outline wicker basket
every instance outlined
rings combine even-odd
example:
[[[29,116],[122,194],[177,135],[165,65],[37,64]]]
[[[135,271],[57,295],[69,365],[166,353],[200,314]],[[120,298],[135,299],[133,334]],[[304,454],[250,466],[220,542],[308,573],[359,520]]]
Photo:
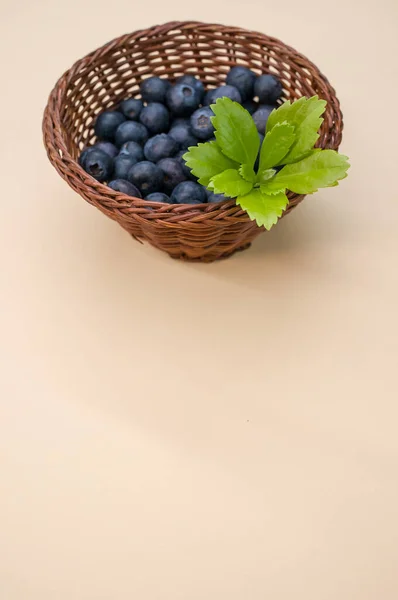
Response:
[[[284,85],[284,97],[290,99],[317,94],[328,102],[318,145],[323,148],[337,149],[341,141],[343,124],[341,111],[334,90],[315,65],[293,49],[274,38],[239,28],[196,22],[172,22],[119,37],[75,63],[58,81],[50,96],[45,110],[43,123],[44,141],[49,159],[61,176],[86,200],[118,223],[138,240],[146,240],[172,257],[210,262],[230,255],[235,251],[247,248],[255,237],[263,231],[232,201],[199,205],[173,205],[148,202],[121,194],[96,181],[79,166],[76,160],[82,148],[94,141],[93,122],[98,113],[116,105],[123,99],[139,94],[139,86],[142,79],[150,75],[158,75],[171,79],[186,73],[197,74],[210,88],[223,82],[230,67],[236,64],[246,65],[258,73],[275,73]],[[285,214],[292,210],[304,197],[289,193],[289,204]]]

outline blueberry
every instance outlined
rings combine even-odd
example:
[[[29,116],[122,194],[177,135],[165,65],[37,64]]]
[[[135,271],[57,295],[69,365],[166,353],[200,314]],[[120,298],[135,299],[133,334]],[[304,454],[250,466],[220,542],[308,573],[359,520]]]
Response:
[[[242,105],[252,116],[256,110],[257,110],[259,106],[257,102],[253,100],[248,100],[244,102],[243,101]]]
[[[186,149],[191,146],[196,146],[198,142],[194,135],[191,127],[189,121],[188,123],[175,125],[170,130],[168,134],[171,137],[176,141],[180,149]]]
[[[170,128],[181,125],[186,126],[186,125],[190,126],[190,118],[188,117],[176,117],[178,118],[174,118],[171,123]]]
[[[138,143],[134,141],[130,141],[123,144],[120,150],[119,155],[129,155],[136,159],[136,163],[137,162],[144,160],[144,154],[142,146]]]
[[[125,121],[125,117],[120,112],[114,111],[105,111],[98,116],[95,123],[94,130],[97,137],[102,140],[109,141],[113,141],[117,128]]]
[[[144,150],[145,158],[150,161],[154,162],[158,162],[159,160],[173,156],[176,152],[178,148],[177,142],[170,136],[164,133],[155,136],[149,139],[144,146]]]
[[[253,115],[253,119],[256,125],[258,132],[264,135],[268,118],[270,114],[275,107],[268,105],[260,105],[259,107]]]
[[[169,127],[169,113],[166,107],[162,104],[156,102],[152,102],[147,105],[141,112],[140,117],[140,121],[148,130],[152,135],[163,132],[167,131]]]
[[[109,182],[108,185],[111,189],[125,194],[133,197],[142,198],[141,194],[137,187],[128,181],[123,179],[116,179]]]
[[[183,171],[179,160],[174,158],[164,158],[157,163],[157,165],[162,171],[164,175],[164,188],[166,193],[170,194],[177,185],[182,182],[186,180],[186,176],[185,176]]]
[[[87,153],[84,162],[84,168],[88,174],[89,174],[97,180],[101,182],[105,181],[109,179],[112,173],[113,169],[113,159],[109,155],[102,151],[94,148],[90,148]]]
[[[283,90],[281,82],[273,75],[268,74],[266,75],[262,75],[257,78],[254,85],[254,95],[258,97],[261,104],[272,104],[276,102],[281,96]]]
[[[205,106],[196,110],[192,115],[190,121],[192,130],[197,139],[203,140],[207,140],[214,135],[214,127],[210,119],[215,115],[209,106]]]
[[[229,85],[225,85],[208,91],[205,97],[204,102],[205,105],[209,105],[215,103],[218,98],[227,97],[236,102],[241,103],[242,101],[241,96],[237,88],[233,86]]]
[[[84,149],[80,156],[78,160],[79,163],[84,169],[85,161],[88,152],[94,149],[103,151],[107,154],[112,158],[115,158],[118,153],[118,149],[111,142],[101,141],[93,145]]]
[[[182,149],[175,157],[179,162],[185,177],[185,179],[190,179],[196,182],[197,178],[193,174],[183,158],[183,156],[187,151],[186,149]]]
[[[231,199],[227,197],[222,194],[215,194],[214,192],[206,190],[207,196],[207,202],[210,203],[216,203],[228,200],[230,200]]]
[[[178,186],[172,191],[171,199],[173,203],[182,204],[197,204],[206,203],[207,199],[206,193],[204,188],[200,184],[189,181],[185,181],[177,185]]]
[[[92,147],[101,150],[107,154],[112,158],[115,158],[118,153],[118,149],[115,145],[110,142],[106,141],[99,141]]]
[[[84,169],[85,167],[85,161],[87,157],[88,151],[89,153],[90,148],[85,148],[81,153],[78,158],[78,162],[80,166]]]
[[[234,66],[229,72],[226,79],[226,83],[237,88],[241,96],[242,101],[244,101],[252,97],[253,97],[253,90],[256,77],[255,73],[248,68],[243,66]]]
[[[145,201],[146,200],[153,202],[156,202],[171,203],[171,200],[169,196],[164,193],[160,192],[155,192],[145,197]]]
[[[186,84],[176,84],[168,89],[166,96],[166,102],[172,114],[178,116],[190,116],[199,106],[200,102],[200,98],[194,87]]]
[[[213,89],[208,90],[205,95],[203,102],[203,105],[208,106],[212,104],[213,102],[213,97],[215,93],[217,88],[213,88]]]
[[[131,155],[125,154],[119,154],[114,161],[114,175],[115,179],[127,179],[128,173],[131,167],[139,161]]]
[[[203,83],[198,79],[192,75],[191,74],[187,74],[177,78],[176,83],[179,84],[186,84],[192,86],[196,91],[198,95],[200,102],[201,102],[203,98],[205,93],[205,89]]]
[[[164,103],[167,91],[170,86],[170,82],[157,76],[153,76],[144,80],[143,80],[140,87],[141,95],[144,101],[150,103],[154,102],[159,103]]]
[[[146,196],[154,192],[162,191],[163,183],[163,171],[158,166],[151,162],[147,161],[143,161],[137,163],[130,168],[128,175],[128,180],[139,188],[143,195]]]
[[[138,120],[141,111],[143,107],[143,102],[139,99],[131,98],[121,102],[119,109],[127,119],[134,120]]]
[[[149,136],[148,131],[144,125],[140,123],[133,121],[126,121],[117,128],[115,135],[115,142],[118,147],[120,147],[124,144],[129,141],[134,141],[142,145],[146,142]]]

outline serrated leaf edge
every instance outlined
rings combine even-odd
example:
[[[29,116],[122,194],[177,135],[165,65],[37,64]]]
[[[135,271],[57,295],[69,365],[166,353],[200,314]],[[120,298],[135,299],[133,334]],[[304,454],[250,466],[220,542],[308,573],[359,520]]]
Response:
[[[241,176],[244,180],[253,184],[255,183],[256,179],[256,174],[253,168],[254,167],[250,167],[247,163],[245,163],[240,166],[238,171]],[[252,170],[253,174],[253,178],[252,179],[248,179],[243,173],[244,167],[251,168]]]
[[[239,201],[240,198],[244,198],[244,196],[240,196],[236,198],[236,202],[240,207],[243,211],[247,213],[251,221],[255,221],[258,227],[263,227],[268,231],[279,221],[287,207],[289,203],[289,200],[284,191],[283,193],[286,198],[286,203],[284,208],[279,210],[281,210],[281,214],[276,216],[276,220],[272,222],[270,227],[266,227],[265,223],[260,223],[255,216],[252,218],[250,214],[250,210],[248,210],[242,207]],[[261,192],[263,196],[271,196],[276,194],[265,194]],[[280,190],[278,193],[282,193]]]

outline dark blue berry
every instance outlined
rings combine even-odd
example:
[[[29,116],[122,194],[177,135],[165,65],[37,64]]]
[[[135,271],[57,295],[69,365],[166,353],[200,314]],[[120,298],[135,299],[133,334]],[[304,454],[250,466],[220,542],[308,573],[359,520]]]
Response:
[[[164,103],[167,91],[170,86],[170,82],[169,81],[156,76],[152,76],[142,81],[140,88],[142,98],[146,102],[150,103],[154,102],[159,103]]]
[[[226,83],[237,88],[241,96],[242,101],[246,100],[253,97],[253,90],[256,77],[255,73],[248,68],[243,66],[234,66],[229,72],[226,79]]]
[[[273,75],[268,74],[266,75],[262,75],[257,78],[254,85],[254,95],[258,97],[260,104],[272,104],[276,102],[281,96],[283,90],[281,82]]]
[[[198,142],[194,135],[191,127],[189,122],[184,124],[178,124],[172,127],[169,132],[168,135],[174,139],[177,143],[180,149],[185,149],[191,146],[196,146]]]
[[[126,120],[122,113],[115,111],[105,111],[98,116],[95,123],[94,130],[97,137],[102,140],[109,141],[113,142],[117,128]]]
[[[203,105],[208,106],[212,104],[213,102],[213,97],[217,88],[213,88],[213,89],[208,90],[205,95],[203,102]]]
[[[122,145],[120,150],[119,155],[129,155],[136,159],[136,163],[137,162],[144,160],[144,154],[142,146],[138,143],[134,141],[129,141]]]
[[[142,111],[139,118],[141,123],[145,126],[152,135],[163,132],[167,131],[169,127],[169,113],[167,109],[164,105],[157,102],[153,102],[144,107]]]
[[[150,161],[154,162],[158,162],[159,160],[173,156],[176,152],[178,148],[177,142],[170,136],[164,133],[155,136],[149,139],[144,146],[144,150],[145,158]]]
[[[207,140],[214,135],[214,127],[210,119],[215,116],[209,105],[196,110],[192,115],[190,121],[192,130],[196,138],[200,140]]]
[[[114,175],[115,179],[127,179],[128,174],[131,167],[139,161],[131,155],[127,154],[119,154],[114,160]]]
[[[88,152],[91,149],[89,148],[85,148],[81,153],[78,158],[78,162],[80,166],[84,169],[85,167],[85,162]]]
[[[108,180],[112,174],[113,168],[113,159],[107,154],[101,150],[92,148],[88,150],[88,151],[84,160],[84,168],[86,171],[88,173],[97,180],[101,182]]]
[[[115,158],[118,153],[118,149],[110,142],[100,141],[92,146],[85,148],[80,155],[78,161],[80,165],[84,168],[85,162],[86,157],[88,152],[94,150],[92,149],[100,150],[108,154],[111,158]]]
[[[207,196],[207,202],[210,203],[216,203],[228,200],[231,199],[221,194],[216,194],[212,191],[206,190]]]
[[[200,102],[200,98],[194,87],[186,84],[177,84],[170,87],[166,95],[166,102],[172,114],[178,116],[190,116],[199,106]]]
[[[115,142],[118,147],[120,147],[124,144],[129,141],[134,141],[142,145],[146,142],[149,137],[148,131],[144,125],[140,123],[133,121],[126,121],[117,128],[115,135]]]
[[[99,141],[92,147],[101,150],[107,154],[112,158],[115,158],[118,153],[118,149],[115,145],[110,142],[106,141]]]
[[[260,105],[256,112],[252,116],[257,128],[258,132],[264,135],[265,133],[266,125],[270,114],[275,107],[267,105]]]
[[[177,154],[175,158],[179,161],[180,164],[185,177],[185,179],[190,179],[196,182],[197,178],[193,174],[183,158],[183,155],[186,154],[187,150],[185,149],[183,150],[182,150]]]
[[[186,126],[186,125],[190,126],[190,118],[188,117],[178,117],[173,119],[170,125],[170,128],[180,125]]]
[[[259,106],[257,102],[253,100],[248,100],[244,102],[243,101],[242,105],[252,116],[256,110],[257,110]]]
[[[131,98],[121,102],[119,109],[127,119],[133,120],[137,120],[143,107],[143,102],[139,99]]]
[[[137,186],[143,195],[146,196],[154,192],[161,191],[163,186],[163,171],[155,164],[149,161],[143,161],[137,163],[130,168],[128,175],[128,180],[136,186]]]
[[[164,193],[160,192],[155,192],[145,197],[145,201],[146,200],[153,202],[156,202],[171,203],[171,200],[169,196]]]
[[[187,74],[177,78],[176,83],[179,84],[186,84],[192,86],[196,91],[198,95],[200,102],[201,102],[203,98],[205,93],[205,89],[203,83],[198,79],[192,75],[191,74]]]
[[[227,97],[236,102],[241,103],[242,101],[241,96],[237,88],[233,86],[229,85],[225,85],[208,91],[205,97],[204,101],[204,105],[209,105],[215,103],[218,98]]]
[[[133,197],[142,198],[141,194],[137,187],[129,181],[122,179],[116,179],[109,182],[108,185],[111,189],[125,194]]]
[[[171,197],[172,203],[183,204],[199,204],[207,202],[207,198],[205,190],[200,184],[189,181],[185,181],[177,185],[177,186],[173,191]]]
[[[164,176],[163,183],[166,193],[170,194],[177,185],[182,182],[186,180],[186,178],[184,174],[180,163],[177,159],[173,158],[164,158],[157,163],[157,165],[162,171]]]

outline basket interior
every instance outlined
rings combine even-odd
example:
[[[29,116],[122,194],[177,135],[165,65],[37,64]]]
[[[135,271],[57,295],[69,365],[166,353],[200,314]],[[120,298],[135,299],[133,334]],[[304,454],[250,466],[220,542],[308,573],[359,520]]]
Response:
[[[236,64],[248,66],[257,73],[273,73],[279,77],[283,85],[285,100],[318,94],[328,100],[332,90],[327,81],[312,63],[279,41],[261,34],[233,28],[194,23],[161,26],[119,38],[89,55],[74,65],[65,81],[66,85],[60,111],[60,121],[65,145],[72,158],[76,159],[81,149],[95,141],[93,126],[97,114],[116,105],[123,99],[134,96],[139,97],[139,86],[142,79],[153,75],[157,75],[172,80],[185,73],[195,74],[210,88],[223,82],[230,67]],[[335,147],[340,141],[334,138],[334,119],[333,106],[329,102],[318,144],[323,147]]]

